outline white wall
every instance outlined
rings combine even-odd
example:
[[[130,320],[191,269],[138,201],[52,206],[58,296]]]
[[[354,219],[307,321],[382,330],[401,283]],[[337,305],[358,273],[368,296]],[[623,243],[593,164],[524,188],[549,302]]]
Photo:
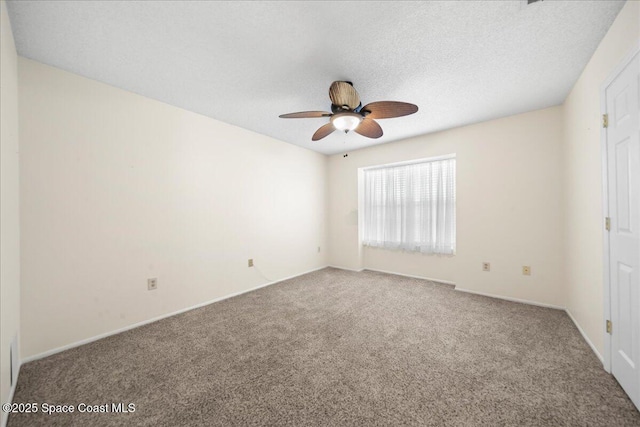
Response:
[[[564,170],[565,198],[564,209],[566,214],[564,224],[566,243],[564,257],[566,264],[567,307],[587,335],[601,354],[604,350],[603,287],[603,229],[601,148],[600,133],[601,127],[600,86],[623,58],[640,41],[640,2],[628,1],[607,33],[563,105],[564,135]]]
[[[0,270],[0,373],[1,403],[7,402],[10,394],[10,343],[20,331],[20,254],[19,189],[18,98],[17,67],[17,57],[5,2],[1,0],[0,5],[0,147]],[[3,411],[2,416],[3,423],[7,416]]]
[[[371,268],[456,282],[460,288],[554,305],[563,306],[565,297],[562,280],[562,220],[561,147],[562,127],[560,107],[545,109],[356,151],[343,158],[342,153],[329,158],[329,220],[330,264],[354,269]],[[369,248],[361,250],[358,241],[357,213],[358,207],[357,170],[361,167],[449,154],[457,154],[457,254],[453,257],[432,256]],[[532,276],[523,276],[521,269],[524,264],[532,267]],[[491,263],[491,272],[483,272],[481,266],[484,261]]]
[[[325,265],[326,156],[22,58],[19,62],[20,100],[22,227],[22,297],[23,357],[28,357],[177,310]],[[158,277],[158,290],[148,292],[146,279]],[[256,268],[247,268],[247,258],[254,258]]]

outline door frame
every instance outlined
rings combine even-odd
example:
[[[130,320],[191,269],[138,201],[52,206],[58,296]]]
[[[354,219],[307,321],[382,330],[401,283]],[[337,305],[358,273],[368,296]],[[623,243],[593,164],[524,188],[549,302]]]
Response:
[[[604,227],[605,223],[605,218],[609,216],[608,170],[608,163],[607,148],[608,148],[606,128],[601,125],[600,130],[601,147],[602,193],[603,214],[602,219],[603,231],[603,308],[602,331],[604,338],[603,366],[606,372],[611,373],[611,358],[612,360],[611,335],[606,332],[606,321],[611,319],[611,299],[610,294],[611,290],[610,277],[610,261],[609,234]],[[601,116],[607,113],[606,98],[606,89],[614,80],[631,62],[640,51],[640,38],[629,53],[623,57],[621,61],[609,75],[602,84],[600,90]]]

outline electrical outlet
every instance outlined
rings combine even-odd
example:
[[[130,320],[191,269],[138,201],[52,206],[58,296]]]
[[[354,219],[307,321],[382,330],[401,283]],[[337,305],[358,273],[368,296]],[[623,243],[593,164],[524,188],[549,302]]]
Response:
[[[483,261],[482,266],[483,271],[488,271],[486,272],[490,271],[490,263],[486,262],[484,262]]]
[[[525,275],[531,275],[531,267],[529,266],[523,266],[522,269],[522,274]]]
[[[317,248],[317,252],[320,253],[321,252],[321,248],[319,245]]]
[[[254,266],[254,262],[253,259],[249,259],[248,262],[248,267],[252,267]]]
[[[151,278],[147,280],[148,284],[148,290],[156,290],[157,288],[157,278]]]

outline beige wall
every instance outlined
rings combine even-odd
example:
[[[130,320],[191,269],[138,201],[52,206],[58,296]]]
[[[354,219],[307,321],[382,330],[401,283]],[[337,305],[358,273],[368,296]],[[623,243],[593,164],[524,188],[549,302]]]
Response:
[[[326,265],[325,224],[326,156],[22,58],[19,62],[20,96],[22,227],[22,297],[23,357],[28,357],[177,310]],[[158,290],[147,291],[147,279],[158,277]],[[247,268],[247,258],[254,258],[256,268]]]
[[[575,85],[563,106],[564,133],[564,170],[565,198],[564,209],[566,214],[564,226],[566,243],[564,257],[566,261],[567,307],[592,342],[601,354],[604,350],[603,333],[603,228],[601,150],[600,132],[601,128],[600,89],[604,81],[620,62],[640,40],[640,2],[628,1],[616,19]]]
[[[374,147],[353,152],[345,158],[340,154],[329,158],[329,220],[330,264],[354,269],[371,268],[450,281],[465,289],[554,305],[563,306],[565,298],[562,280],[562,219],[561,148],[562,127],[560,107],[555,107]],[[357,171],[362,167],[449,154],[454,152],[457,157],[457,254],[453,257],[423,255],[368,248],[360,250],[357,221],[358,212]],[[524,264],[532,267],[532,276],[522,276],[521,269]],[[491,262],[491,272],[482,272],[483,261]]]
[[[19,213],[18,102],[17,67],[17,57],[5,2],[0,3],[0,144],[1,148],[0,157],[0,275],[0,336],[0,374],[1,403],[8,402],[10,390],[10,343],[20,331],[20,254]],[[2,412],[2,420],[6,419],[6,414]]]

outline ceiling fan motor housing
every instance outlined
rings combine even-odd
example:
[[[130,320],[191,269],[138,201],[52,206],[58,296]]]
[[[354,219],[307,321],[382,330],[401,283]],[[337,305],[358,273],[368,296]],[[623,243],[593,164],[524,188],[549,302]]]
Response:
[[[362,108],[362,103],[360,102],[358,106],[352,110],[346,105],[340,106],[333,104],[331,104],[331,110],[334,114],[346,111],[360,112]]]

